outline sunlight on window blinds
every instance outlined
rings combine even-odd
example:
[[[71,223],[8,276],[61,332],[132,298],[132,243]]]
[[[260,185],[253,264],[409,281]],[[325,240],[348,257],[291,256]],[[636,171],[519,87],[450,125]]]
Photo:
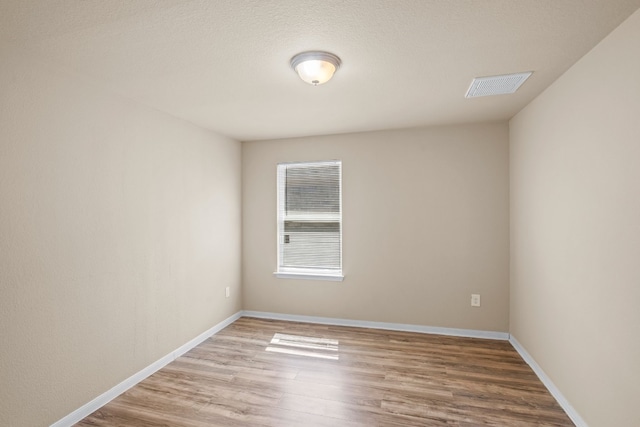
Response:
[[[278,164],[278,239],[279,271],[307,270],[315,272],[341,272],[341,161],[301,163]]]

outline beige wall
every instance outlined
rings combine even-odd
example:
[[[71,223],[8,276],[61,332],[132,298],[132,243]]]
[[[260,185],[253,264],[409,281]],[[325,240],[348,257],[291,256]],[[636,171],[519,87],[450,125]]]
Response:
[[[506,123],[390,131],[243,143],[243,306],[248,310],[493,331],[508,331],[508,129]],[[343,256],[344,282],[279,279],[273,276],[276,266],[276,165],[280,162],[321,160],[340,159],[343,163]],[[470,293],[481,293],[482,308],[471,308]]]
[[[103,91],[80,76],[71,75],[0,44],[0,276],[0,426],[48,426],[240,309],[240,144]],[[224,286],[232,286],[232,298],[225,299]]]
[[[529,352],[590,426],[640,426],[640,417],[637,406],[640,394],[640,190],[640,11],[633,15],[511,121],[511,332]]]

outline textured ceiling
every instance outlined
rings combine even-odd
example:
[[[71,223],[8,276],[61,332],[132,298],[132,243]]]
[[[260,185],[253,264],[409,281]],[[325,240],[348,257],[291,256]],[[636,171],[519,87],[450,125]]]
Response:
[[[640,6],[640,0],[329,0],[319,1],[293,0],[0,0],[0,39],[38,55],[44,61],[92,77],[105,86],[129,98],[239,140],[252,140],[443,124],[509,119]],[[344,63],[331,82],[315,88],[302,82],[289,67],[289,59],[298,52],[315,49],[326,50],[339,55]],[[533,76],[513,95],[467,99],[463,98],[473,77],[515,72],[534,71]]]

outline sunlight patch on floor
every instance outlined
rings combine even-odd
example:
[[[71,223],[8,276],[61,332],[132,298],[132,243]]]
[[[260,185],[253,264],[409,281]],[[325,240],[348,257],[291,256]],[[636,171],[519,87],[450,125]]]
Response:
[[[275,333],[266,351],[271,352],[318,358],[333,360],[338,360],[339,341],[334,339],[319,338]]]

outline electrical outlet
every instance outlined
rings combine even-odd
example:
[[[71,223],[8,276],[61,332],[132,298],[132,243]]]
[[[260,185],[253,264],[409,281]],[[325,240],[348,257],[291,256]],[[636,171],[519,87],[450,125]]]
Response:
[[[471,297],[471,306],[476,307],[480,307],[481,303],[480,296],[479,294],[472,294]]]
[[[230,297],[230,287],[227,286],[225,290],[225,294],[227,298]]]

